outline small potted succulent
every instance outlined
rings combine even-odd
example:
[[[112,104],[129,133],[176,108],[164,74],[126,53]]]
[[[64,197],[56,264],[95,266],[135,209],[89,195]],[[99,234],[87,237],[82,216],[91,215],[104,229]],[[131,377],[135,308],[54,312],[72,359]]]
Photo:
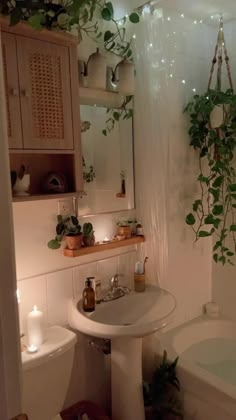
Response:
[[[85,223],[83,226],[83,243],[85,247],[87,247],[94,246],[95,243],[95,239],[93,227],[92,223]]]
[[[58,215],[57,218],[56,235],[55,239],[50,240],[48,243],[48,247],[51,249],[58,249],[61,247],[61,243],[65,236],[67,248],[71,250],[75,250],[79,249],[82,245],[82,236],[81,227],[78,218],[75,216],[69,216],[64,218],[60,215]]]

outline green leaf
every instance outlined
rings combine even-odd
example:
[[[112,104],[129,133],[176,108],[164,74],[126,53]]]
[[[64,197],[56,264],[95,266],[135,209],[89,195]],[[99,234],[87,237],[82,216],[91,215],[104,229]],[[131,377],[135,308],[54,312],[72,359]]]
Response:
[[[233,184],[229,185],[229,190],[232,192],[236,192],[236,184]]]
[[[134,24],[139,23],[140,19],[139,15],[136,13],[134,12],[130,14],[129,17],[130,22]]]
[[[234,253],[230,251],[228,251],[227,254],[227,256],[232,257],[230,256],[234,256]]]
[[[200,176],[199,174],[198,181],[199,181],[203,183],[207,183],[205,184],[209,185],[209,181],[208,177],[206,177],[201,174]]]
[[[226,257],[225,256],[221,256],[218,260],[220,263],[221,261],[224,266],[226,262]]]
[[[222,247],[222,242],[221,241],[217,241],[214,246],[213,249],[213,251],[215,251],[221,247]]]
[[[106,42],[110,40],[114,35],[114,33],[112,33],[112,32],[108,30],[108,32],[107,30],[104,34],[104,42]]]
[[[113,115],[113,119],[114,117],[115,121],[119,121],[120,117],[120,113],[118,112],[114,112]]]
[[[230,227],[230,231],[232,232],[236,232],[236,224],[232,224]]]
[[[10,16],[10,26],[12,26],[16,25],[20,21],[22,17],[22,13],[20,8],[14,8],[12,11],[11,15]]]
[[[111,12],[108,7],[104,7],[101,12],[101,15],[104,20],[108,21],[112,20],[113,16]]]
[[[29,24],[31,25],[33,29],[38,30],[42,29],[44,24],[45,24],[46,20],[44,15],[39,13],[32,16],[28,19]]]
[[[202,200],[198,199],[199,200],[196,200],[193,204],[192,208],[194,209],[192,210],[196,212],[200,206],[201,208],[202,206]]]
[[[107,2],[105,5],[106,7],[109,11],[113,19],[114,15],[114,11],[112,2]]]
[[[205,221],[204,219],[205,224],[209,225],[214,224],[215,220],[214,216],[211,214],[209,214],[205,219]]]
[[[47,245],[49,246],[47,247],[53,250],[59,249],[61,245],[59,241],[55,239],[50,241],[49,241]]]
[[[212,211],[212,212],[216,217],[216,215],[220,215],[222,214],[224,209],[223,206],[224,205],[215,205]]]
[[[200,232],[199,230],[198,236],[201,237],[207,237],[211,236],[211,233],[206,231],[201,230]]]
[[[191,213],[187,215],[185,220],[186,222],[186,224],[190,225],[190,226],[195,224],[196,221],[194,215]]]
[[[213,184],[214,189],[215,188],[219,188],[222,184],[224,180],[224,176],[220,176],[216,178]]]
[[[218,261],[218,254],[215,253],[213,256],[214,261],[217,263]]]
[[[108,130],[104,129],[103,128],[102,133],[104,136],[107,136],[107,131]]]

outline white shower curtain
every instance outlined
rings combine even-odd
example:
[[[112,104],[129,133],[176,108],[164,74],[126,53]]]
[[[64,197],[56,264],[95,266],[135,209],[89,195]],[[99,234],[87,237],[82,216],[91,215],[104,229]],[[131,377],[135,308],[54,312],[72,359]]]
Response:
[[[149,258],[147,269],[148,280],[154,283],[158,283],[165,287],[167,272],[168,250],[168,233],[167,228],[168,206],[167,194],[168,188],[168,172],[169,136],[168,123],[170,116],[168,102],[168,79],[165,66],[163,38],[165,39],[166,28],[160,11],[156,11],[151,15],[148,11],[143,13],[142,22],[137,29],[135,44],[136,52],[136,83],[135,106],[135,168],[136,190],[136,202],[138,218],[142,221],[147,242],[143,245],[141,259],[147,254]]]

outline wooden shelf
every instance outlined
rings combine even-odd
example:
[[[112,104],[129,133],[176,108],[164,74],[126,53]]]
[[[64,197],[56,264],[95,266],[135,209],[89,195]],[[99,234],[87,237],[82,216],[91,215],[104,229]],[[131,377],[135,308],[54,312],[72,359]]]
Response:
[[[113,92],[95,89],[80,87],[79,90],[80,104],[83,105],[98,105],[107,107],[120,108],[124,100],[124,96],[116,92]]]
[[[70,250],[66,248],[64,250],[64,256],[69,257],[75,258],[76,257],[87,255],[99,252],[106,251],[114,249],[131,245],[139,244],[145,242],[145,238],[142,236],[136,236],[134,237],[129,238],[131,239],[120,240],[122,241],[115,240],[111,242],[103,244],[98,244],[91,247],[87,247],[81,248],[77,250]]]
[[[59,200],[65,198],[76,197],[84,195],[84,192],[67,192],[69,193],[51,194],[42,194],[25,196],[19,197],[21,196],[13,196],[12,199],[13,202],[22,202],[37,201],[44,200],[55,199]]]
[[[64,150],[60,149],[56,150],[46,149],[9,149],[9,153],[16,154],[22,154],[20,155],[27,154],[40,154],[53,155],[55,154],[72,155],[76,154],[74,150]]]

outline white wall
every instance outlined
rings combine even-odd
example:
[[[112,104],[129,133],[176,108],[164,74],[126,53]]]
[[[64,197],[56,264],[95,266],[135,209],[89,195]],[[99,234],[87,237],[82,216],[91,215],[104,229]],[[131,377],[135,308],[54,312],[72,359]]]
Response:
[[[223,267],[219,264],[212,262],[213,267],[212,278],[212,294],[213,298],[220,306],[222,313],[226,315],[235,320],[236,320],[236,307],[235,303],[236,289],[236,279],[235,266],[231,266],[227,265]],[[236,26],[236,22],[232,20],[232,22],[225,24],[225,29],[224,27],[226,43],[230,60],[231,71],[234,87],[236,87],[236,55],[235,46]],[[225,88],[229,88],[229,85],[225,83]],[[236,264],[236,259],[234,256],[234,264]],[[235,247],[231,244],[233,249]]]
[[[185,223],[185,217],[191,210],[191,205],[197,193],[196,180],[199,174],[198,169],[197,154],[189,147],[188,124],[183,112],[183,107],[194,93],[192,89],[202,93],[206,90],[211,60],[211,53],[215,44],[215,30],[204,24],[194,24],[193,18],[181,18],[180,14],[169,10],[157,10],[151,18],[146,14],[145,23],[136,28],[137,65],[135,116],[135,147],[137,215],[142,219],[147,240],[144,250],[149,257],[148,268],[149,279],[153,282],[159,282],[176,296],[178,303],[175,324],[179,324],[197,316],[202,312],[202,305],[211,299],[211,241],[207,240],[194,245],[194,237],[191,230]]]

